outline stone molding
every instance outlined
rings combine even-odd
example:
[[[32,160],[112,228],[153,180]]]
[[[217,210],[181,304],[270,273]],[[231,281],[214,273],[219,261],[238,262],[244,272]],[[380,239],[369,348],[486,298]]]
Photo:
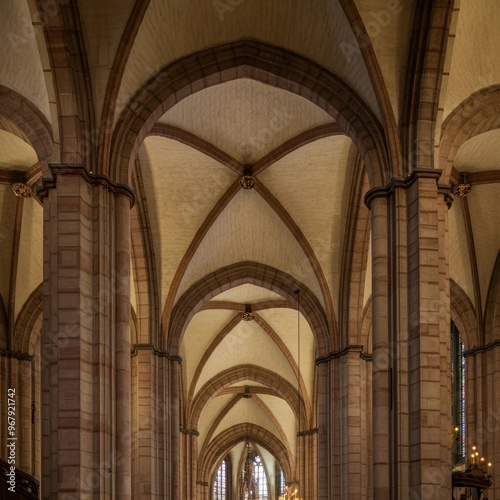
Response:
[[[442,184],[438,182],[443,170],[435,169],[423,169],[415,169],[407,178],[400,178],[394,177],[386,186],[374,188],[370,190],[365,194],[364,201],[366,206],[371,210],[371,204],[374,199],[380,197],[389,197],[399,188],[407,189],[412,186],[417,179],[435,179],[437,183],[438,191],[444,198],[447,205],[450,208],[454,198],[451,192],[451,186]]]
[[[179,429],[181,433],[185,435],[198,437],[201,434],[195,429],[186,429],[182,427],[179,428]]]
[[[182,357],[177,355],[173,355],[165,351],[160,350],[155,347],[151,344],[133,344],[131,352],[131,357],[137,356],[139,350],[149,350],[156,356],[161,357],[165,357],[172,361],[177,361],[180,365],[182,362]]]
[[[472,357],[478,354],[481,354],[495,349],[500,346],[500,339],[498,339],[488,344],[476,347],[469,350],[465,351],[464,356],[467,357]]]
[[[42,179],[42,187],[38,188],[36,193],[40,200],[49,195],[47,190],[56,188],[57,181],[57,177],[61,175],[73,175],[82,177],[87,183],[93,186],[102,186],[115,195],[123,195],[129,198],[131,209],[134,205],[136,200],[133,190],[128,186],[114,182],[104,175],[91,173],[84,165],[74,164],[50,164],[49,166],[53,179],[47,178]]]
[[[319,433],[319,429],[316,427],[315,428],[304,430],[297,433],[297,437],[304,437],[313,435]]]
[[[34,361],[34,357],[35,356],[24,353],[8,350],[4,349],[0,349],[0,357],[10,358],[14,358],[20,360],[26,360],[32,362]]]
[[[363,345],[348,345],[342,349],[331,353],[325,356],[319,357],[316,360],[316,365],[327,363],[332,360],[340,358],[351,353],[358,353],[360,358],[365,361],[372,361],[372,354],[366,353]]]

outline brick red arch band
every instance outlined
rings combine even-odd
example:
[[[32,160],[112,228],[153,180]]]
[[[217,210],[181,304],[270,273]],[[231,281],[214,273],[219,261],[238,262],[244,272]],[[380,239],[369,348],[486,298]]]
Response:
[[[464,290],[452,279],[450,279],[450,312],[451,320],[454,322],[460,333],[460,337],[464,340],[466,351],[481,345],[483,340],[479,338],[479,333],[475,309],[470,299]]]
[[[484,324],[485,322],[485,344],[498,341],[500,337],[500,257],[500,251],[498,251],[496,259],[491,276],[486,303]]]
[[[217,463],[225,457],[232,448],[241,442],[250,441],[268,450],[278,461],[282,467],[287,478],[291,478],[291,465],[287,455],[286,448],[276,436],[269,431],[260,426],[249,423],[243,423],[229,428],[214,438],[206,450],[206,453],[200,457],[198,469],[198,480],[208,482],[213,465]]]
[[[274,394],[286,401],[294,413],[297,418],[306,423],[307,413],[304,400],[301,394],[300,401],[300,407],[296,387],[275,372],[256,365],[246,364],[228,368],[206,382],[195,397],[189,409],[188,426],[191,428],[197,428],[200,416],[209,401],[225,388],[245,380],[251,380],[261,384],[272,390]]]
[[[40,284],[30,295],[24,304],[17,317],[14,328],[13,350],[31,355],[34,355],[34,351],[36,343],[41,332],[36,327],[37,323],[40,319],[43,311],[43,284]]]
[[[496,84],[478,91],[472,94],[453,110],[443,123],[442,127],[439,154],[439,168],[443,170],[443,183],[449,183],[455,158],[460,147],[469,139],[482,133],[492,130],[500,128],[500,85]]]
[[[54,151],[52,135],[52,128],[49,122],[37,107],[30,101],[10,88],[0,85],[0,114],[10,121],[26,136],[36,153],[42,167],[43,177],[51,177],[48,167],[48,162],[52,157]]]
[[[181,297],[173,309],[168,329],[165,348],[171,355],[179,355],[182,337],[189,323],[195,314],[212,298],[222,292],[243,284],[253,284],[270,290],[284,297],[291,305],[296,307],[297,298],[294,291],[300,289],[300,310],[308,322],[315,337],[317,348],[317,355],[321,357],[336,349],[337,340],[335,332],[329,332],[327,319],[324,310],[315,295],[306,287],[287,273],[260,263],[247,261],[233,264],[218,270],[206,276],[191,286]],[[162,325],[162,329],[166,329],[166,325]]]
[[[198,52],[181,59],[166,67],[149,80],[134,96],[120,117],[113,135],[111,160],[108,171],[102,173],[122,183],[128,184],[130,172],[141,145],[161,116],[178,102],[190,95],[208,87],[241,78],[251,78],[299,95],[318,105],[333,117],[341,128],[357,146],[364,158],[372,187],[385,185],[385,172],[390,170],[383,128],[378,120],[358,95],[341,79],[316,63],[292,52],[253,40],[242,40]]]

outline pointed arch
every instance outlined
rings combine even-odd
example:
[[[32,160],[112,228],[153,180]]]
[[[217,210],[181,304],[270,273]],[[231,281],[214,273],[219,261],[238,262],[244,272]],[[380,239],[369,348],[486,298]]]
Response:
[[[243,423],[229,428],[215,437],[207,448],[205,453],[199,458],[198,473],[198,480],[208,482],[212,467],[216,464],[235,446],[242,441],[251,441],[261,446],[267,450],[278,460],[285,472],[285,477],[291,477],[292,466],[286,448],[274,434],[260,426],[249,423]]]
[[[139,161],[137,158],[137,164],[132,173],[132,188],[136,195],[136,203],[130,212],[131,240],[131,256],[132,260],[131,277],[135,282],[137,315],[136,317],[138,342],[157,346],[159,337],[159,313],[160,309],[156,265],[152,232],[147,202]]]
[[[413,76],[406,78],[401,122],[403,161],[403,173],[408,176],[417,168],[435,168],[434,153],[434,147],[437,143],[435,136],[437,125],[442,78],[447,58],[448,42],[448,36],[455,4],[455,0],[437,0],[433,2],[417,2],[414,14],[413,30],[406,73]]]
[[[48,163],[53,156],[54,150],[52,127],[41,111],[30,101],[15,91],[0,84],[0,114],[12,123],[27,139],[35,151],[42,167],[44,177],[51,177],[48,167]]]
[[[482,343],[479,337],[479,332],[476,312],[472,302],[464,290],[452,279],[450,279],[450,313],[451,319],[460,332],[465,345],[468,350],[478,346]]]
[[[485,318],[485,345],[495,341],[500,340],[500,250],[497,255],[490,281],[486,303]]]
[[[50,17],[50,22],[42,24],[44,32],[47,52],[50,60],[58,115],[60,147],[60,162],[66,164],[82,164],[93,172],[97,163],[97,155],[98,141],[96,135],[93,98],[90,81],[90,71],[78,3],[58,1]]]
[[[401,165],[401,147],[399,137],[399,133],[394,112],[391,103],[388,90],[382,72],[379,62],[366,27],[364,23],[354,0],[338,0],[346,16],[357,39],[360,51],[371,81],[383,121],[389,153],[392,176],[397,177],[403,177]]]
[[[351,138],[363,156],[368,170],[372,187],[385,185],[385,173],[388,169],[387,153],[384,132],[378,120],[361,99],[345,82],[321,66],[299,55],[274,46],[253,40],[240,40],[190,55],[166,67],[153,77],[136,93],[118,121],[113,138],[109,177],[127,184],[132,166],[142,143],[162,115],[179,101],[202,89],[239,78],[251,78],[300,95],[318,105],[334,118],[343,132]]]
[[[439,152],[439,168],[443,170],[443,181],[449,184],[454,162],[459,149],[466,141],[479,134],[500,128],[500,85],[496,84],[480,90],[471,95],[452,111],[443,123],[442,128]]]
[[[43,284],[40,284],[30,295],[21,309],[17,317],[14,327],[13,350],[17,352],[34,355],[35,347],[41,332],[41,320],[43,309]]]
[[[297,418],[300,410],[300,420],[305,422],[307,412],[305,406],[303,397],[300,398],[300,409],[298,401],[297,388],[284,378],[272,371],[259,366],[246,364],[226,369],[205,383],[196,396],[189,411],[188,427],[193,428],[197,428],[198,423],[201,413],[210,400],[217,395],[220,391],[229,386],[244,380],[251,380],[266,386],[272,390],[275,395],[285,400],[292,410]]]
[[[167,325],[162,324],[162,330],[166,337],[166,350],[172,355],[178,355],[183,334],[192,318],[210,299],[228,289],[248,283],[268,289],[282,296],[292,304],[296,304],[296,297],[294,293],[299,288],[301,292],[300,310],[308,322],[315,337],[317,348],[317,356],[323,356],[334,350],[338,341],[336,332],[329,332],[326,315],[320,303],[312,292],[293,277],[282,271],[256,262],[247,261],[232,264],[206,276],[191,286],[182,296],[172,310],[170,323],[166,332]]]
[[[346,225],[342,255],[341,294],[340,298],[339,317],[340,330],[342,334],[342,345],[354,345],[363,343],[360,337],[360,327],[363,314],[363,305],[368,255],[370,232],[370,212],[364,203],[363,195],[368,189],[368,183],[362,160],[358,153],[356,160],[354,176],[351,189],[350,202],[346,219]],[[369,347],[365,344],[365,349]]]

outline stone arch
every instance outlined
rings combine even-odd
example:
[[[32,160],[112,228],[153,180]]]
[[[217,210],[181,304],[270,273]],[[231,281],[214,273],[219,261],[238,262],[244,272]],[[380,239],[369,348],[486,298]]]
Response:
[[[207,482],[210,477],[211,469],[214,464],[218,463],[234,446],[243,441],[251,441],[261,446],[273,454],[282,466],[286,477],[292,477],[292,466],[285,446],[274,434],[260,426],[249,423],[244,423],[234,426],[224,431],[214,438],[199,460],[198,471],[198,480]]]
[[[500,250],[497,255],[490,281],[487,298],[485,312],[485,344],[496,341],[500,339]]]
[[[45,37],[45,45],[50,62],[57,110],[60,150],[60,162],[66,164],[83,164],[92,172],[97,162],[97,151],[98,145],[97,130],[95,126],[93,96],[89,76],[91,72],[89,67],[88,58],[78,3],[57,1],[57,8],[50,14],[51,22],[41,22]]]
[[[458,329],[461,337],[465,344],[466,349],[470,349],[475,347],[481,345],[481,341],[479,337],[479,330],[477,322],[477,318],[475,309],[470,299],[463,289],[452,279],[450,279],[450,317]]]
[[[453,165],[456,156],[459,149],[468,139],[485,132],[500,128],[500,85],[496,84],[480,90],[472,94],[453,110],[443,123],[441,137],[439,152],[439,168],[443,170],[443,182],[449,183]]]
[[[370,212],[364,203],[363,195],[368,189],[368,182],[362,159],[358,153],[356,160],[354,177],[351,192],[350,202],[348,210],[346,230],[342,258],[341,293],[339,311],[339,322],[342,339],[342,346],[359,344],[364,342],[360,338],[360,327],[363,316],[364,289],[365,285],[371,229],[370,220]]]
[[[323,356],[334,350],[334,346],[338,343],[336,332],[329,332],[326,315],[319,301],[311,291],[294,278],[286,273],[269,266],[255,262],[248,261],[233,264],[218,270],[206,276],[191,286],[182,296],[173,308],[166,338],[166,349],[172,355],[178,355],[183,334],[194,315],[213,297],[231,288],[248,283],[268,289],[282,296],[292,304],[296,305],[296,296],[293,292],[300,288],[300,310],[308,322],[315,337],[317,348],[317,356]],[[162,325],[163,334],[165,329],[167,325]]]
[[[393,167],[392,174],[396,177],[403,177],[401,161],[401,147],[398,128],[394,111],[392,107],[388,90],[370,37],[366,26],[361,16],[357,4],[352,0],[338,0],[358,41],[360,51],[368,71],[381,114],[387,140],[390,162]]]
[[[140,168],[138,165],[134,170],[132,176],[132,187],[136,195],[136,203],[132,208],[130,214],[131,238],[131,280],[135,280],[136,298],[136,320],[137,343],[151,343],[157,347],[159,332],[159,298],[157,276],[155,261],[153,257],[153,243],[151,227]]]
[[[360,324],[360,340],[361,344],[365,347],[366,352],[371,353],[372,351],[372,296],[370,296],[365,306],[364,306],[362,318]]]
[[[25,354],[34,355],[35,348],[41,332],[41,318],[43,310],[43,284],[40,284],[30,295],[21,309],[16,320],[14,328],[13,350]]]
[[[172,63],[154,76],[136,93],[120,117],[115,130],[112,143],[112,156],[108,172],[102,172],[117,181],[128,185],[130,173],[141,144],[163,114],[182,99],[205,88],[240,78],[251,78],[300,95],[321,107],[334,118],[340,127],[354,142],[364,158],[372,187],[385,185],[385,172],[390,170],[384,131],[379,121],[354,91],[338,77],[312,61],[292,52],[254,40],[242,40],[195,53]]]
[[[41,164],[44,177],[51,177],[48,164],[52,157],[54,152],[52,126],[38,108],[30,101],[15,91],[0,84],[0,114],[13,123],[16,128],[22,132],[34,149]]]
[[[416,77],[406,79],[400,122],[403,159],[403,172],[406,177],[418,168],[430,169],[435,168],[434,149],[437,140],[435,136],[436,128],[438,123],[442,76],[450,60],[448,56],[448,38],[455,4],[457,0],[440,0],[435,2],[416,2],[413,14],[413,28],[406,71]]]
[[[277,396],[285,400],[292,409],[296,417],[298,417],[299,411],[299,406],[297,388],[288,381],[274,372],[265,368],[253,365],[246,364],[233,367],[223,371],[205,383],[194,399],[189,410],[189,419],[188,423],[190,428],[196,428],[201,414],[208,401],[216,396],[218,392],[227,387],[243,380],[251,380],[269,387]],[[306,422],[307,412],[303,398],[301,395],[300,404],[300,420]]]

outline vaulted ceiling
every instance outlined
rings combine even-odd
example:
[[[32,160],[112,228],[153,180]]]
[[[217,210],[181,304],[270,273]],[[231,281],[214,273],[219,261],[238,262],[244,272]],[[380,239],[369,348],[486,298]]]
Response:
[[[140,142],[131,183],[139,199],[133,210],[132,303],[134,318],[154,315],[159,332],[148,331],[139,320],[134,329],[138,342],[157,342],[160,337],[168,340],[176,309],[190,293],[197,293],[212,276],[225,276],[227,288],[206,290],[182,331],[178,353],[182,358],[182,425],[199,431],[198,454],[203,454],[228,431],[248,422],[276,437],[293,457],[300,395],[301,429],[316,427],[316,356],[337,349],[342,338],[371,351],[363,318],[369,317],[371,286],[369,213],[362,201],[370,183],[358,146],[325,106],[299,90],[243,73],[191,89],[150,126],[146,137]],[[356,95],[387,136],[401,124],[415,2],[378,0],[296,0],[292,6],[284,0],[223,1],[185,0],[118,1],[78,0],[71,11],[80,40],[81,57],[91,92],[87,101],[96,128],[88,131],[92,145],[115,128],[144,86],[173,63],[196,52],[240,40],[249,40],[286,50],[323,67]],[[439,169],[452,162],[451,182],[456,185],[466,173],[473,188],[467,198],[457,198],[449,212],[450,277],[464,292],[476,311],[478,344],[500,243],[498,123],[500,68],[495,59],[500,49],[500,9],[494,0],[456,2],[450,29],[439,101],[435,158]],[[4,106],[0,108],[0,307],[0,348],[15,342],[12,329],[24,304],[42,283],[42,205],[34,198],[16,198],[10,186],[21,179],[36,188],[42,176],[36,148]],[[52,135],[54,152],[49,161],[60,161],[60,118],[68,109],[54,45],[47,42],[50,29],[55,34],[60,24],[58,10],[42,10],[43,2],[5,0],[0,9],[0,93],[3,99],[22,99],[40,113]],[[306,299],[324,315],[326,327],[322,337],[302,301]],[[154,291],[156,307],[142,313],[144,282]],[[255,187],[245,190],[238,181],[245,172],[253,174]],[[242,266],[253,271],[244,278],[227,277]],[[241,443],[226,451],[238,458],[244,450]],[[272,470],[271,455],[261,443],[259,449]],[[280,288],[279,280],[290,279],[288,290]],[[482,117],[470,127],[474,110]],[[254,316],[246,322],[242,314],[249,309]],[[142,258],[150,268],[144,272]]]

